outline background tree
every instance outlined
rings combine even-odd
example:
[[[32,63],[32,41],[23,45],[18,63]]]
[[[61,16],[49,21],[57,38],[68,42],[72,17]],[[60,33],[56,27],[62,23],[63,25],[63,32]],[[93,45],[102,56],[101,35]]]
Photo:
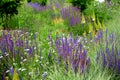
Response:
[[[83,11],[87,8],[87,4],[91,4],[92,1],[95,1],[93,0],[69,0],[70,4],[71,2],[73,6],[76,6],[82,10],[80,11]]]
[[[0,14],[1,22],[0,22],[4,29],[8,29],[9,28],[8,21],[9,20],[13,17],[11,16],[13,16],[18,14],[18,10],[16,9],[21,5],[20,1],[22,0],[0,0]]]

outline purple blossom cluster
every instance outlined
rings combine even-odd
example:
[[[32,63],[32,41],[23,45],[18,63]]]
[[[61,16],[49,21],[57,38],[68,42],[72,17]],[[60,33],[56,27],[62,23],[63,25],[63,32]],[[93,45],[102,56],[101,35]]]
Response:
[[[68,67],[70,64],[75,73],[79,72],[82,73],[86,70],[90,62],[90,58],[88,57],[87,56],[87,50],[85,48],[84,49],[82,44],[80,40],[81,39],[75,38],[73,38],[71,34],[69,37],[65,37],[63,36],[56,39],[56,48],[59,56],[63,61],[65,64],[66,69],[68,69]]]
[[[76,7],[68,6],[67,7],[63,7],[60,12],[62,16],[62,17],[64,20],[68,20],[68,23],[71,25],[69,26],[73,26],[79,24],[81,22],[80,9]]]
[[[38,12],[43,11],[48,9],[52,9],[52,7],[50,6],[43,6],[36,2],[37,3],[28,3],[28,5],[34,9],[34,10]]]

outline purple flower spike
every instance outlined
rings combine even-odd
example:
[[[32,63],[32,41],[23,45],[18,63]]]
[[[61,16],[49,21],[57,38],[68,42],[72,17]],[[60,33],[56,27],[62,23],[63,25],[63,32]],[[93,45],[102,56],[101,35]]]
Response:
[[[117,68],[118,66],[118,72],[120,75],[120,59],[119,59],[117,64],[118,64]]]
[[[104,68],[106,65],[106,57],[104,53],[102,53],[102,59],[103,61],[102,62]]]
[[[34,46],[30,47],[28,52],[30,56],[31,55],[32,55],[34,50]]]
[[[14,74],[14,70],[12,66],[10,69],[10,74],[13,75]]]

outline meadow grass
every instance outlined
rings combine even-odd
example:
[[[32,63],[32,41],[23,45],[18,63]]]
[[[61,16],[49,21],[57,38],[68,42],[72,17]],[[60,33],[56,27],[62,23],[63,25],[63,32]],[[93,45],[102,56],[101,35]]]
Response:
[[[90,63],[86,71],[83,73],[82,74],[78,71],[76,74],[70,64],[67,72],[64,65],[64,63],[62,63],[62,66],[58,64],[57,64],[55,59],[56,57],[58,58],[59,56],[55,46],[53,48],[53,46],[51,47],[49,39],[49,36],[51,36],[53,41],[54,41],[54,46],[55,44],[55,42],[58,36],[60,37],[64,35],[65,36],[66,36],[70,33],[69,30],[70,25],[67,24],[61,19],[62,17],[58,15],[57,11],[59,12],[59,10],[56,11],[55,10],[49,11],[51,10],[40,11],[40,12],[33,9],[25,3],[20,9],[19,7],[19,14],[14,17],[13,18],[10,23],[11,29],[12,27],[18,29],[28,28],[27,29],[29,30],[25,32],[29,32],[30,31],[29,35],[31,39],[32,40],[33,40],[33,44],[29,44],[32,45],[36,45],[34,42],[35,41],[37,42],[37,50],[35,50],[34,54],[35,55],[31,57],[27,56],[27,60],[20,68],[19,65],[21,63],[17,63],[17,65],[12,65],[14,69],[13,70],[22,68],[26,68],[28,70],[18,72],[19,77],[23,79],[24,80],[66,80],[110,80],[115,79],[115,75],[110,72],[107,67],[105,68],[102,67],[102,62],[98,63],[96,61],[97,51],[99,51],[101,46],[104,47],[105,47],[105,45],[104,41],[99,43],[99,41],[97,42],[90,43],[89,39],[88,41],[88,45],[83,42],[86,49],[86,46],[89,47],[87,56],[90,57]],[[119,20],[120,12],[118,11],[117,10],[117,14],[114,15],[112,20],[107,20],[109,21],[105,23],[108,29],[109,33],[115,32],[115,35],[118,39],[120,32],[119,33],[120,22],[119,24],[120,18]],[[33,35],[36,32],[38,32],[36,39],[37,40],[34,40]],[[12,78],[17,75],[10,74],[10,77],[9,79],[13,79]],[[73,38],[74,40],[76,36],[73,36]],[[25,52],[21,53],[24,55]],[[4,77],[8,77],[9,75],[8,75]],[[2,57],[2,52],[0,52],[1,54]],[[86,38],[85,36],[82,38]],[[38,49],[38,53],[37,55],[37,51]],[[50,54],[50,50],[52,50],[51,52]],[[55,16],[50,16],[53,15]],[[18,80],[20,79],[15,79]]]

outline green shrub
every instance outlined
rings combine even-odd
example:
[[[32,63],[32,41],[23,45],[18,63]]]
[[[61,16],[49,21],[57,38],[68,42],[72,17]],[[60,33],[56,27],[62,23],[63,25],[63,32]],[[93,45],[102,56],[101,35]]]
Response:
[[[78,35],[84,35],[88,34],[89,30],[89,28],[88,24],[79,24],[79,26],[74,26],[69,28],[70,32],[72,32],[75,36]]]
[[[114,12],[115,11],[111,8],[113,7],[109,7],[104,3],[100,3],[97,2],[93,3],[89,5],[87,5],[87,9],[83,12],[86,14],[84,15],[91,16],[94,11],[96,18],[98,17],[100,21],[100,22],[105,21],[111,19]]]

